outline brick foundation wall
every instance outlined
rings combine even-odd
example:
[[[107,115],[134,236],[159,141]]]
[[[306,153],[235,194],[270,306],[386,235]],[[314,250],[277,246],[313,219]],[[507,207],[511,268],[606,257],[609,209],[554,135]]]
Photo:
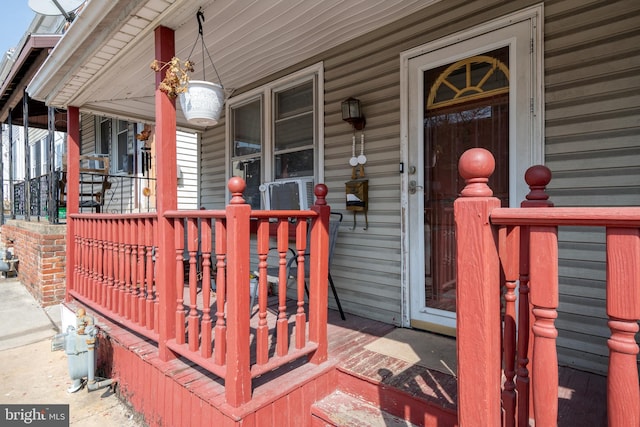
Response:
[[[66,287],[66,225],[55,225],[38,222],[29,222],[21,220],[9,220],[1,229],[2,244],[7,247],[13,247],[14,257],[19,258],[18,278],[31,294],[44,306],[54,305],[63,301]]]

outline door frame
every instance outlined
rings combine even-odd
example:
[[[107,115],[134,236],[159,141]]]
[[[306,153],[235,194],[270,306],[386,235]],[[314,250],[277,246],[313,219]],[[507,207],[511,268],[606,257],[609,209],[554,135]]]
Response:
[[[401,131],[400,156],[403,167],[401,178],[401,202],[402,242],[401,291],[402,305],[401,324],[405,327],[417,326],[451,335],[455,335],[455,318],[446,321],[440,325],[411,319],[411,301],[412,263],[418,262],[419,254],[424,260],[423,251],[417,253],[412,235],[424,235],[424,225],[413,224],[411,209],[417,209],[415,199],[410,201],[409,182],[416,177],[410,174],[411,156],[416,154],[416,147],[410,147],[411,120],[410,93],[410,60],[428,54],[443,52],[443,61],[432,66],[441,65],[453,58],[445,49],[481,38],[484,34],[493,33],[519,23],[529,22],[531,59],[529,74],[531,78],[527,86],[527,95],[530,100],[530,111],[528,123],[519,130],[515,125],[515,108],[510,109],[510,141],[516,141],[516,135],[526,135],[527,141],[518,142],[518,152],[514,149],[510,149],[510,171],[510,206],[518,206],[528,191],[523,180],[524,173],[529,166],[544,163],[544,121],[543,58],[543,5],[540,4],[505,16],[470,29],[431,42],[400,53],[400,127]],[[470,51],[465,51],[458,59],[474,54]],[[513,45],[513,37],[506,37],[502,39]],[[490,50],[491,45],[478,51]]]

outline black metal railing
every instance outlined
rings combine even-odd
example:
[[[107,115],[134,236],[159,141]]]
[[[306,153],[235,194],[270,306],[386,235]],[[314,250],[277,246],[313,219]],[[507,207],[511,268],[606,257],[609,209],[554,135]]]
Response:
[[[110,175],[91,173],[81,173],[79,185],[79,211],[86,213],[120,213],[153,212],[156,208],[155,202],[156,184],[155,179],[121,175]],[[27,203],[27,196],[26,184],[24,180],[14,182],[12,197],[13,217],[39,221],[44,219],[54,224],[66,221],[67,184],[65,172],[58,171],[53,174],[53,181],[51,186],[49,175],[43,175],[29,180],[29,203]],[[53,206],[51,214],[49,206]]]

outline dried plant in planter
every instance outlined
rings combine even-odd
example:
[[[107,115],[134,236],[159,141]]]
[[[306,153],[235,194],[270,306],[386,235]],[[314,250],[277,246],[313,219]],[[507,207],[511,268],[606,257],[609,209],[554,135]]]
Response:
[[[156,59],[151,62],[150,68],[157,72],[159,72],[166,68],[165,76],[159,86],[160,90],[168,95],[171,99],[175,99],[178,95],[178,94],[186,92],[189,80],[189,76],[188,73],[194,71],[193,67],[194,63],[190,60],[182,61],[177,57],[173,57],[169,62],[164,63]]]

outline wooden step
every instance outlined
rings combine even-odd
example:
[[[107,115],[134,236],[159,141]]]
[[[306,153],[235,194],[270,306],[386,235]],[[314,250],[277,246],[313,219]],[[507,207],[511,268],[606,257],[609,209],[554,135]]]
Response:
[[[410,427],[415,425],[410,422],[386,412],[370,403],[338,390],[314,404],[311,409],[312,417],[312,426],[317,427],[326,427],[330,426],[343,427]]]

